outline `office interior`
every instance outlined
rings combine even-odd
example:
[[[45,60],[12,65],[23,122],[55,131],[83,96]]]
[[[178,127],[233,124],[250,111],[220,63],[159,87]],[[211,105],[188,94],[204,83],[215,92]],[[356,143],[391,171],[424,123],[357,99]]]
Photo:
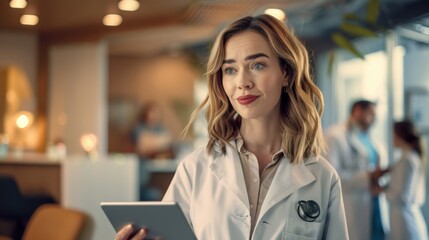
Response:
[[[261,14],[267,9],[281,9],[285,15],[283,19],[303,41],[310,53],[314,78],[324,95],[325,107],[321,123],[324,129],[347,119],[351,102],[359,98],[365,98],[377,102],[377,119],[372,131],[386,146],[391,165],[395,156],[392,128],[393,121],[409,118],[415,122],[426,141],[429,150],[429,112],[427,108],[429,101],[429,3],[425,0],[356,0],[342,1],[330,0],[278,1],[242,0],[220,1],[203,0],[151,1],[139,0],[139,8],[134,12],[119,10],[117,0],[71,1],[29,1],[24,9],[11,9],[9,0],[0,2],[0,175],[13,176],[22,194],[46,196],[61,206],[83,212],[88,220],[79,239],[112,239],[115,233],[100,207],[100,201],[141,201],[141,179],[162,195],[165,191],[181,158],[194,149],[205,146],[206,138],[204,116],[198,118],[188,136],[184,138],[180,135],[196,105],[204,99],[207,90],[204,75],[204,67],[213,38],[225,24],[241,16]],[[162,107],[164,124],[174,141],[173,155],[140,161],[130,136],[135,126],[139,111],[148,101],[156,101]],[[345,32],[341,28],[348,14],[364,19],[372,2],[379,2],[374,36],[356,36],[345,34],[363,58],[332,41],[333,34]],[[102,19],[107,12],[122,15],[122,22],[117,26],[103,26]],[[33,26],[20,24],[20,16],[29,13],[38,15],[39,23]],[[425,220],[429,223],[429,191],[422,209]],[[0,229],[7,229],[8,225],[0,220]]]

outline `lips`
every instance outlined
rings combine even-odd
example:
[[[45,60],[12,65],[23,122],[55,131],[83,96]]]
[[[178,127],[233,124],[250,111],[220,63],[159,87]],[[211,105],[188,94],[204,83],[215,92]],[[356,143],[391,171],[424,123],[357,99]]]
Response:
[[[240,104],[245,105],[246,105],[250,104],[256,100],[259,96],[251,95],[244,95],[246,96],[241,96],[237,98],[237,100]]]

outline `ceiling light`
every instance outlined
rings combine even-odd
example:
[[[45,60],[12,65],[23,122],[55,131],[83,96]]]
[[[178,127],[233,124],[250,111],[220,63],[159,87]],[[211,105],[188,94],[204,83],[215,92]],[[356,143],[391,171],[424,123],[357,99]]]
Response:
[[[120,15],[116,14],[107,14],[103,19],[103,24],[107,26],[116,26],[120,25],[122,21],[122,17]]]
[[[22,15],[20,19],[21,24],[26,25],[36,25],[39,21],[39,20],[38,16],[34,15]]]
[[[270,8],[265,10],[265,14],[271,15],[272,16],[282,21],[285,19],[285,14],[282,10],[274,8]]]
[[[140,4],[137,0],[122,0],[118,3],[118,7],[120,10],[127,11],[135,11],[139,8]]]
[[[21,9],[26,7],[27,3],[27,1],[25,0],[11,0],[9,5],[10,5],[11,8],[19,8]]]

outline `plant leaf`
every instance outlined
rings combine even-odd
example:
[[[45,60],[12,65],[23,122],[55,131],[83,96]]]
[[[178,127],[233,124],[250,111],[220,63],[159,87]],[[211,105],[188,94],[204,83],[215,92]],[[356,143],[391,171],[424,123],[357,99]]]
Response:
[[[335,58],[335,52],[336,51],[332,50],[328,53],[328,75],[331,79],[332,77],[333,69],[333,65]]]
[[[345,20],[360,20],[360,17],[358,15],[350,13],[347,13],[345,14],[341,17]]]
[[[379,0],[368,0],[367,13],[366,17],[366,21],[372,23],[376,23],[378,18],[379,12]]]
[[[354,55],[359,58],[364,59],[364,57],[349,40],[340,33],[335,33],[331,35],[332,40],[340,47],[346,50],[347,50]]]
[[[340,26],[340,29],[343,30],[343,31],[356,36],[371,37],[376,37],[377,35],[377,33],[371,30],[356,24],[344,23],[343,22]]]

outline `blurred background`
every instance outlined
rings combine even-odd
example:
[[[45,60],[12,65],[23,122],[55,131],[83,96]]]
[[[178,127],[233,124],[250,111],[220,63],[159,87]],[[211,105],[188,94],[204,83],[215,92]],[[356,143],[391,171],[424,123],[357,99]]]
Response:
[[[426,139],[429,131],[429,2],[424,0],[158,0],[0,0],[0,175],[12,176],[23,196],[45,196],[64,207],[76,209],[86,214],[88,219],[81,239],[111,239],[114,232],[98,205],[102,201],[158,200],[163,195],[173,175],[178,162],[186,153],[206,143],[206,131],[203,115],[194,125],[192,133],[184,139],[179,135],[195,106],[205,97],[206,89],[204,74],[206,61],[214,36],[228,23],[242,16],[261,14],[267,11],[275,15],[293,29],[310,51],[313,75],[325,98],[325,109],[322,121],[324,129],[347,119],[351,102],[359,98],[377,101],[377,119],[372,131],[388,148],[389,158],[393,163],[392,122],[407,117],[413,119]],[[25,228],[26,219],[21,223],[0,220],[0,229],[8,234],[20,224]],[[427,223],[429,220],[429,203],[422,207]],[[154,142],[155,151],[145,149],[145,141]],[[0,192],[1,197],[10,193]],[[141,133],[150,133],[142,138]]]

